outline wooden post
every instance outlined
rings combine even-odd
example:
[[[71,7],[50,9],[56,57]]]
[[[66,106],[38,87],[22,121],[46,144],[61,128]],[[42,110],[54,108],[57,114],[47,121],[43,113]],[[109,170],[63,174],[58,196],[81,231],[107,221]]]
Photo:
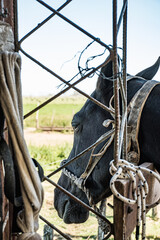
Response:
[[[36,130],[40,129],[39,128],[39,109],[36,113]],[[37,105],[38,108],[39,104],[39,102]]]
[[[54,118],[55,114],[54,113],[54,109],[53,111],[51,121],[51,131],[53,131],[54,127]]]
[[[119,239],[123,240],[127,240],[131,235],[133,231],[136,226],[137,212],[137,205],[135,204],[133,205],[127,204],[119,200],[118,198],[114,197],[114,229],[115,231],[114,240],[119,240]],[[147,204],[152,204],[157,201],[160,197],[160,184],[156,179],[145,173],[144,172],[144,177],[146,178],[149,188],[149,193],[146,200],[147,200]],[[128,180],[118,180],[116,184],[116,187],[119,192],[124,196],[128,198],[130,198],[131,194],[130,181]],[[148,167],[147,168],[155,171],[153,164],[149,163],[145,163],[140,166],[144,167]],[[149,210],[150,209],[146,210],[149,211]]]

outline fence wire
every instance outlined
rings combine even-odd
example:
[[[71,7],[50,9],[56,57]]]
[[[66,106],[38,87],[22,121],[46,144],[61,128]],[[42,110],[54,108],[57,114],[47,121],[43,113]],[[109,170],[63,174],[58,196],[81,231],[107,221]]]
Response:
[[[103,109],[112,113],[115,114],[114,110],[110,109],[106,106],[92,97],[76,87],[76,85],[98,71],[102,67],[112,60],[114,61],[114,75],[117,79],[117,81],[114,81],[114,88],[117,89],[118,87],[118,69],[116,69],[117,65],[117,37],[123,18],[123,33],[124,31],[123,40],[123,47],[125,50],[123,56],[123,73],[125,97],[126,95],[126,52],[126,20],[127,0],[124,0],[122,8],[119,18],[117,22],[117,11],[116,13],[117,5],[117,1],[113,0],[113,46],[110,46],[101,41],[99,38],[94,36],[63,15],[60,11],[65,8],[69,4],[71,4],[72,0],[68,0],[63,4],[56,10],[45,2],[41,0],[35,0],[45,8],[49,9],[51,12],[51,14],[19,40],[20,41],[16,41],[16,49],[25,55],[25,56],[55,77],[59,80],[65,85],[64,89],[44,102],[40,105],[25,115],[24,118],[25,119],[34,113],[72,88],[73,89],[84,96],[89,99]],[[22,48],[22,43],[30,37],[37,31],[45,24],[55,16],[57,16],[87,36],[95,42],[104,47],[108,52],[108,56],[106,60],[98,66],[94,68],[88,68],[88,62],[96,56],[91,57],[86,63],[86,69],[82,69],[79,64],[79,70],[80,78],[73,83],[71,81],[67,81],[55,72],[44,65],[28,53]],[[69,192],[51,180],[50,177],[57,173],[69,164],[87,152],[91,150],[95,145],[93,144],[61,167],[56,170],[43,178],[59,189],[86,208],[93,213],[97,215],[106,222],[110,223],[108,219],[101,214],[96,212],[95,210],[74,196]],[[40,215],[40,219],[41,219],[54,229],[66,239],[72,239],[66,235],[53,225],[41,216]],[[115,158],[117,158],[119,142],[118,143],[119,135],[117,135],[117,144],[115,144]],[[118,117],[119,115],[118,102],[117,104],[117,109],[115,110]],[[118,100],[118,90],[115,90],[116,99]],[[115,126],[119,126],[119,119],[117,116],[117,125]],[[81,56],[85,50],[84,48],[80,55]],[[119,134],[119,128],[117,132]],[[125,154],[126,150],[123,150]],[[17,34],[18,31],[15,30]],[[113,228],[112,231],[113,234]]]

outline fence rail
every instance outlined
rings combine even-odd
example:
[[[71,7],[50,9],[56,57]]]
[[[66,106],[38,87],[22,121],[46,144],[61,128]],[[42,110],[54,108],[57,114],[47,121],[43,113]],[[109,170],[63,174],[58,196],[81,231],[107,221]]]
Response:
[[[119,31],[121,24],[122,20],[125,15],[125,20],[123,20],[124,30],[126,32],[126,18],[127,4],[127,0],[124,1],[118,22],[117,19],[117,1],[113,0],[113,48],[107,45],[98,38],[94,36],[88,32],[60,13],[60,12],[65,6],[71,2],[70,0],[66,2],[56,10],[41,0],[36,1],[52,12],[52,14],[34,28],[28,33],[20,40],[18,42],[16,48],[21,52],[27,57],[59,80],[67,85],[64,90],[61,91],[57,94],[41,104],[31,111],[29,113],[25,114],[24,119],[28,118],[31,115],[67,91],[72,88],[79,93],[86,97],[105,110],[111,112],[113,115],[115,112],[95,99],[76,87],[77,84],[84,80],[99,69],[108,63],[109,61],[114,60],[114,75],[116,76],[118,72],[117,65],[117,35]],[[26,52],[21,46],[23,42],[48,21],[55,16],[55,15],[62,19],[75,28],[102,46],[109,51],[109,55],[106,61],[101,64],[84,75],[72,84],[57,74],[52,70],[48,68],[39,61]],[[81,201],[60,186],[55,183],[49,178],[67,165],[64,165],[43,179],[46,180],[72,198],[90,211],[97,215],[112,226],[111,233],[112,235],[114,231],[113,226],[103,215],[98,213],[92,208]],[[119,135],[117,135],[117,145],[115,149],[115,158],[117,158],[117,154],[119,143],[118,144]],[[124,33],[123,40],[124,38],[124,47],[126,52],[126,33]],[[126,53],[125,51],[123,58],[123,63],[125,67],[126,61]],[[80,155],[84,153],[81,153],[69,162],[75,161]],[[118,79],[115,83],[114,88],[117,89],[118,87]],[[123,75],[125,80],[126,71],[124,67]],[[117,103],[116,116],[120,116],[118,115],[118,102]],[[118,117],[116,125],[119,126],[119,121]],[[116,133],[119,134],[118,126]],[[84,151],[85,152],[89,149],[93,147],[93,146],[92,146]],[[50,223],[47,223],[52,227],[54,226]],[[115,95],[119,93],[115,90]],[[42,216],[40,218],[46,222]],[[68,237],[63,235],[67,239],[71,239]],[[48,130],[48,128],[44,128],[42,129]],[[118,94],[116,98],[118,100]],[[61,234],[59,230],[56,230]],[[126,90],[125,93],[126,95]]]
[[[124,0],[123,3],[119,18],[119,20],[117,16],[117,0],[113,0],[113,46],[109,46],[98,38],[94,36],[63,15],[60,11],[65,8],[69,4],[71,4],[72,0],[68,0],[63,4],[56,10],[45,2],[41,0],[35,0],[44,7],[51,11],[52,13],[34,28],[19,40],[18,41],[17,13],[14,12],[17,11],[17,1],[15,0],[13,1],[15,8],[9,11],[15,14],[10,16],[9,22],[12,26],[14,30],[15,40],[15,49],[25,55],[29,59],[66,85],[64,89],[41,104],[26,114],[25,113],[24,120],[30,116],[34,113],[72,88],[79,93],[89,99],[103,109],[110,112],[111,114],[115,114],[115,137],[114,158],[115,162],[117,162],[121,153],[120,145],[122,145],[119,141],[120,137],[120,118],[119,97],[119,87],[121,88],[123,103],[122,117],[124,121],[122,137],[124,139],[123,143],[123,158],[126,159],[126,146],[127,140],[126,113],[127,109],[126,100],[127,95],[126,72],[127,50],[127,0]],[[88,70],[86,73],[73,83],[71,83],[59,75],[54,71],[50,69],[28,53],[22,48],[22,43],[45,24],[56,15],[63,20],[92,40],[102,46],[108,51],[108,55],[107,59],[96,67]],[[114,96],[114,110],[109,108],[105,105],[95,99],[91,96],[79,89],[76,85],[84,80],[94,73],[99,69],[105,65],[112,60],[114,63]],[[62,191],[84,207],[111,225],[111,231],[105,239],[107,239],[112,233],[115,237],[115,240],[119,238],[119,233],[115,233],[118,223],[113,224],[104,216],[77,198],[69,192],[54,182],[49,178],[61,170],[69,164],[74,161],[88,151],[92,149],[95,145],[94,144],[86,149],[74,158],[55,171],[51,173],[47,176],[44,176],[44,180],[47,181]],[[118,67],[117,38],[121,25],[123,19],[123,56],[122,62],[123,68],[122,81],[120,87],[119,84],[119,74]],[[39,218],[46,223],[66,239],[72,239],[65,234],[56,227],[42,216]],[[6,1],[7,6],[11,6],[10,1]],[[43,127],[43,130],[51,130],[47,127]],[[55,129],[53,130],[60,130],[63,128]],[[69,130],[71,128],[66,128]],[[101,236],[98,238],[101,239]]]

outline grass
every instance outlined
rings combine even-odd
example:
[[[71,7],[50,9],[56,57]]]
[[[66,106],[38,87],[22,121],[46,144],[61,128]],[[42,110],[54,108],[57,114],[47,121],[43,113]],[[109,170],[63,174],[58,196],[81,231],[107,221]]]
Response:
[[[53,203],[54,187],[49,183],[45,181],[44,183],[43,181],[43,187],[45,192],[45,196],[43,206],[40,214],[49,221],[57,227],[62,231],[67,234],[73,239],[88,239],[88,236],[90,236],[89,240],[90,239],[96,239],[97,233],[97,221],[95,216],[91,213],[88,221],[85,223],[77,225],[77,224],[68,225],[64,223],[62,219],[59,218],[55,209],[54,208]],[[37,160],[40,163],[44,170],[45,174],[46,175],[58,168],[59,165],[61,160],[67,158],[71,149],[71,144],[66,144],[59,146],[58,145],[53,147],[44,145],[42,146],[38,146],[28,145],[31,156]],[[42,237],[44,235],[43,230],[45,224],[41,219],[40,222],[40,227],[39,232]],[[56,240],[64,239],[59,234],[55,232],[54,239]],[[56,175],[52,177],[52,180],[56,182],[60,176],[60,173],[57,173]],[[86,228],[85,232],[84,228]]]
[[[88,221],[82,224],[70,224],[68,225],[63,222],[63,220],[58,217],[57,213],[54,208],[53,204],[54,188],[51,184],[45,181],[43,185],[45,192],[45,197],[43,206],[40,214],[49,221],[57,227],[62,231],[67,234],[73,239],[81,240],[86,239],[97,239],[97,231],[98,227],[96,218],[94,214],[90,213]],[[62,144],[64,145],[54,147],[43,145],[45,146],[29,146],[30,153],[32,157],[38,160],[44,169],[45,175],[53,171],[58,167],[61,160],[67,158],[71,148],[71,144]],[[160,240],[160,221],[157,219],[153,220],[152,216],[151,209],[147,215],[147,230],[146,228],[147,235],[146,240]],[[112,223],[113,219],[113,214],[112,210],[108,206],[107,211],[107,217]],[[39,232],[43,237],[44,222],[40,220],[40,227]],[[54,233],[54,240],[60,240],[65,239],[59,235],[55,230]],[[52,177],[53,182],[54,180],[56,183],[60,175],[60,172]],[[112,197],[107,200],[112,204]],[[134,233],[130,239],[135,239]],[[113,236],[111,236],[110,240],[113,240]]]
[[[89,219],[85,223],[81,224],[65,224],[62,219],[59,218],[56,211],[53,206],[54,188],[51,184],[45,181],[43,182],[43,186],[45,194],[44,203],[40,214],[49,221],[57,227],[63,232],[69,235],[73,239],[81,240],[86,239],[90,240],[97,239],[97,231],[98,227],[97,220],[94,214],[90,213]],[[80,110],[80,109],[84,103],[85,99],[83,98],[67,97],[63,98],[61,97],[49,104],[41,110],[39,112],[39,125],[44,126],[70,126],[70,124],[73,114]],[[61,160],[67,158],[70,152],[71,148],[71,144],[65,143],[65,144],[54,146],[37,146],[29,145],[30,155],[37,160],[42,166],[46,175],[58,168]],[[152,218],[151,209],[147,215],[147,219],[146,240],[160,240],[160,221]],[[24,106],[24,114],[28,113],[28,112],[47,99],[45,98],[23,98]],[[36,127],[36,114],[34,114],[24,121],[24,127]],[[113,223],[113,214],[112,210],[108,206],[107,211],[107,218]],[[61,235],[54,231],[54,240],[60,240],[64,239]],[[40,220],[40,225],[39,232],[43,237],[44,222]],[[59,177],[60,177],[60,173],[55,174],[52,178],[53,181],[57,182]],[[134,233],[132,235],[131,240],[135,239]],[[110,198],[106,201],[112,202],[112,198]],[[113,236],[111,236],[109,240],[113,240]]]
[[[43,126],[48,127],[52,126],[57,127],[66,127],[71,126],[71,121],[74,114],[81,109],[85,101],[85,98],[81,97],[77,97],[71,96],[73,97],[61,97],[55,100],[47,105],[41,109],[36,113],[35,113],[28,118],[24,120],[24,127],[36,127],[36,118],[38,118],[39,124],[39,126]],[[35,108],[42,103],[48,99],[44,97],[33,97],[35,98],[28,97],[24,97],[23,100],[24,115],[31,111],[31,110]]]
[[[61,160],[67,158],[70,152],[72,145],[67,143],[64,144],[55,146],[47,146],[45,145],[41,146],[37,146],[29,145],[29,150],[32,157],[33,158],[37,160],[40,163],[44,170],[46,175],[51,172],[55,170],[59,167]]]

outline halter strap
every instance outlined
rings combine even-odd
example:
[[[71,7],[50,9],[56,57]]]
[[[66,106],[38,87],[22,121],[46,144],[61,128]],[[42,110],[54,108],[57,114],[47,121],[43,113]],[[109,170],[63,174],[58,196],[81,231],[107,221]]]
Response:
[[[129,114],[128,121],[128,145],[127,149],[128,155],[128,161],[136,164],[137,165],[138,165],[140,158],[140,150],[138,140],[139,129],[140,125],[141,115],[145,104],[150,94],[154,87],[160,84],[158,81],[152,80],[150,81],[146,81],[144,85],[140,88],[134,96],[129,104],[128,109]]]

